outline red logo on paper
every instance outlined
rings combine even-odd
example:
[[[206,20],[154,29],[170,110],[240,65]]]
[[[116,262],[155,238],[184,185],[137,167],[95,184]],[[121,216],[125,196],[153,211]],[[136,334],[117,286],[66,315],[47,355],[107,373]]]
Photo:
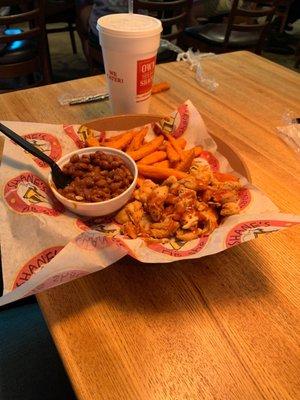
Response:
[[[187,128],[189,120],[189,113],[188,106],[185,104],[183,104],[179,106],[178,110],[178,114],[176,114],[175,121],[175,123],[173,131],[173,136],[176,138],[180,137],[185,131]],[[179,116],[179,123],[176,121]]]
[[[93,230],[104,234],[107,236],[113,237],[119,234],[120,232],[119,226],[115,223],[113,221],[113,216],[104,216],[106,217],[86,218],[76,219],[76,226],[80,229],[84,231],[86,231]]]
[[[213,172],[219,171],[220,165],[218,160],[211,152],[207,151],[202,151],[200,155],[200,157],[206,160],[209,164]]]
[[[36,147],[56,162],[62,155],[62,149],[60,144],[56,137],[48,133],[36,132],[38,133],[32,133],[24,135],[24,138],[31,143]],[[46,168],[49,166],[38,158],[34,158],[35,163],[42,168]]]
[[[25,297],[51,288],[78,278],[83,276],[87,274],[87,272],[83,270],[75,269],[73,270],[68,270],[61,273],[55,275],[49,278],[43,283],[39,285],[32,290],[23,297]]]
[[[237,225],[231,229],[226,238],[226,247],[228,248],[239,244],[256,238],[263,234],[269,233],[277,231],[281,228],[283,228],[298,224],[300,222],[295,222],[272,220],[257,220],[253,221],[246,221]]]
[[[175,257],[187,257],[194,254],[198,253],[204,248],[208,241],[209,236],[207,235],[198,239],[192,240],[188,242],[184,242],[179,240],[173,240],[168,243],[164,244],[160,243],[154,243],[147,245],[150,249],[160,253]]]
[[[75,131],[73,125],[63,125],[63,128],[66,134],[70,137],[77,147],[78,148],[84,148],[85,146],[85,142],[79,136]]]
[[[156,60],[156,56],[150,58],[142,60],[137,61],[137,95],[147,94],[145,93],[151,92],[153,76],[155,67]]]
[[[63,246],[57,246],[55,247],[48,248],[36,255],[25,264],[20,270],[15,280],[13,285],[13,289],[14,289],[20,286],[24,283],[28,281],[33,275],[35,273],[42,268],[43,265],[49,263],[63,248]]]
[[[25,172],[7,182],[4,188],[4,198],[7,204],[10,208],[18,213],[42,213],[51,216],[59,216],[64,210],[64,206],[56,200],[47,184],[37,176],[29,172]]]
[[[77,247],[78,247],[85,250],[92,250],[104,248],[108,246],[111,242],[109,238],[94,231],[88,231],[81,234],[73,240]]]
[[[244,188],[240,189],[238,194],[239,198],[239,203],[240,210],[242,210],[246,208],[251,202],[251,193],[249,189],[247,188]]]

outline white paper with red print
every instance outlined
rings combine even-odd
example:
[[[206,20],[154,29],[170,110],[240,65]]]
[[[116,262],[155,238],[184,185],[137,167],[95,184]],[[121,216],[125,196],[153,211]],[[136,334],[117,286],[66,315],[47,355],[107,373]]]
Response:
[[[65,210],[61,204],[56,201],[46,183],[49,168],[6,138],[0,171],[2,200],[1,213],[1,245],[4,292],[0,300],[2,305],[107,267],[127,254],[145,263],[161,263],[201,257],[220,252],[233,246],[252,239],[263,233],[267,233],[300,223],[300,217],[280,213],[275,205],[260,191],[248,183],[245,178],[240,178],[245,187],[240,194],[241,214],[226,218],[212,234],[186,243],[174,240],[167,244],[147,244],[140,238],[133,240],[122,236],[118,225],[104,222],[100,219],[81,218]],[[63,155],[83,146],[83,139],[77,135],[78,125],[54,125],[4,121],[4,124],[29,140],[54,159],[58,159]],[[172,116],[175,128],[174,134],[178,137],[183,135],[187,141],[187,148],[196,145],[202,145],[205,150],[203,157],[213,169],[223,172],[233,172],[226,159],[217,152],[216,145],[208,133],[201,117],[191,102],[187,101]],[[155,136],[150,126],[148,139]],[[100,139],[104,139],[105,133],[100,133]],[[115,132],[105,132],[109,136]]]

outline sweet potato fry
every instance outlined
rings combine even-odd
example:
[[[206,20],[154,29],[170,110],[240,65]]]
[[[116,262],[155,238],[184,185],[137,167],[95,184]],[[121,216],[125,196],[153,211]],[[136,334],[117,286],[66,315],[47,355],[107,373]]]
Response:
[[[136,161],[141,159],[145,157],[153,152],[163,143],[164,137],[162,136],[158,136],[149,142],[145,144],[137,150],[133,151],[128,151],[128,154]]]
[[[162,145],[158,147],[158,150],[161,151],[166,151],[166,145],[164,142]]]
[[[160,82],[162,83],[154,84],[152,87],[151,93],[153,94],[160,93],[160,92],[168,90],[170,87],[169,83],[165,82]]]
[[[168,140],[179,155],[181,160],[183,160],[184,155],[183,152],[182,148],[180,146],[175,138],[171,135],[167,135],[167,138]]]
[[[159,180],[166,179],[170,176],[174,176],[178,179],[182,179],[187,177],[189,176],[185,172],[179,171],[175,169],[169,168],[164,168],[151,165],[147,165],[141,164],[139,165],[138,166],[139,172],[144,176],[150,178],[157,179]]]
[[[126,132],[120,137],[116,140],[105,143],[103,144],[107,147],[109,147],[117,149],[124,149],[131,141],[133,137],[134,133],[135,132],[131,130]]]
[[[194,149],[194,154],[195,158],[199,157],[203,150],[204,149],[200,146],[196,146],[192,149]]]
[[[138,175],[137,182],[137,186],[140,187],[143,183],[145,180],[145,179],[142,175]]]
[[[156,151],[141,159],[138,164],[140,164],[139,163],[148,165],[165,160],[167,156],[166,152],[162,151]]]
[[[169,168],[170,166],[169,160],[163,160],[165,161],[158,162],[153,164],[153,166],[165,168]]]
[[[184,149],[186,145],[187,142],[186,141],[183,137],[179,137],[181,138],[176,139],[177,142],[181,148],[182,149]]]
[[[87,147],[99,147],[100,145],[100,143],[98,139],[94,137],[91,136],[86,139],[86,143]]]
[[[166,145],[166,153],[168,158],[170,162],[171,163],[175,163],[180,161],[180,156],[176,151],[171,144],[172,143],[167,142]]]
[[[108,142],[115,141],[121,138],[126,132],[124,132],[120,134],[114,136],[108,137],[105,139],[105,142]]]
[[[194,159],[194,149],[191,149],[184,152],[183,160],[175,167],[180,171],[188,171]]]
[[[126,150],[127,151],[134,151],[139,149],[142,145],[143,141],[145,137],[148,132],[148,127],[143,127],[135,134],[132,140],[128,146]]]
[[[237,177],[227,173],[215,172],[213,174],[216,179],[220,182],[233,181],[237,181],[240,179]]]

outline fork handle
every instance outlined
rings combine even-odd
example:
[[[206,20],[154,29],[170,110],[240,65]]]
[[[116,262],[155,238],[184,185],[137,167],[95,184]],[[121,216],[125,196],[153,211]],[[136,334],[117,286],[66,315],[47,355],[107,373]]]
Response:
[[[46,163],[52,168],[54,166],[55,162],[55,161],[41,151],[25,139],[14,132],[6,126],[1,123],[0,124],[0,130],[3,134],[9,138],[25,150],[37,157]]]

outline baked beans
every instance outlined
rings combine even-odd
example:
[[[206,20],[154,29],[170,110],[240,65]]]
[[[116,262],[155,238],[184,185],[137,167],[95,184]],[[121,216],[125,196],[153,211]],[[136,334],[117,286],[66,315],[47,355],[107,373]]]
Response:
[[[59,193],[68,199],[81,202],[99,202],[111,199],[121,194],[129,187],[133,180],[132,174],[123,160],[119,156],[107,154],[99,150],[92,154],[83,154],[81,157],[77,154],[71,156],[70,161],[62,168],[64,173],[72,178],[72,182],[62,189],[58,189]]]

